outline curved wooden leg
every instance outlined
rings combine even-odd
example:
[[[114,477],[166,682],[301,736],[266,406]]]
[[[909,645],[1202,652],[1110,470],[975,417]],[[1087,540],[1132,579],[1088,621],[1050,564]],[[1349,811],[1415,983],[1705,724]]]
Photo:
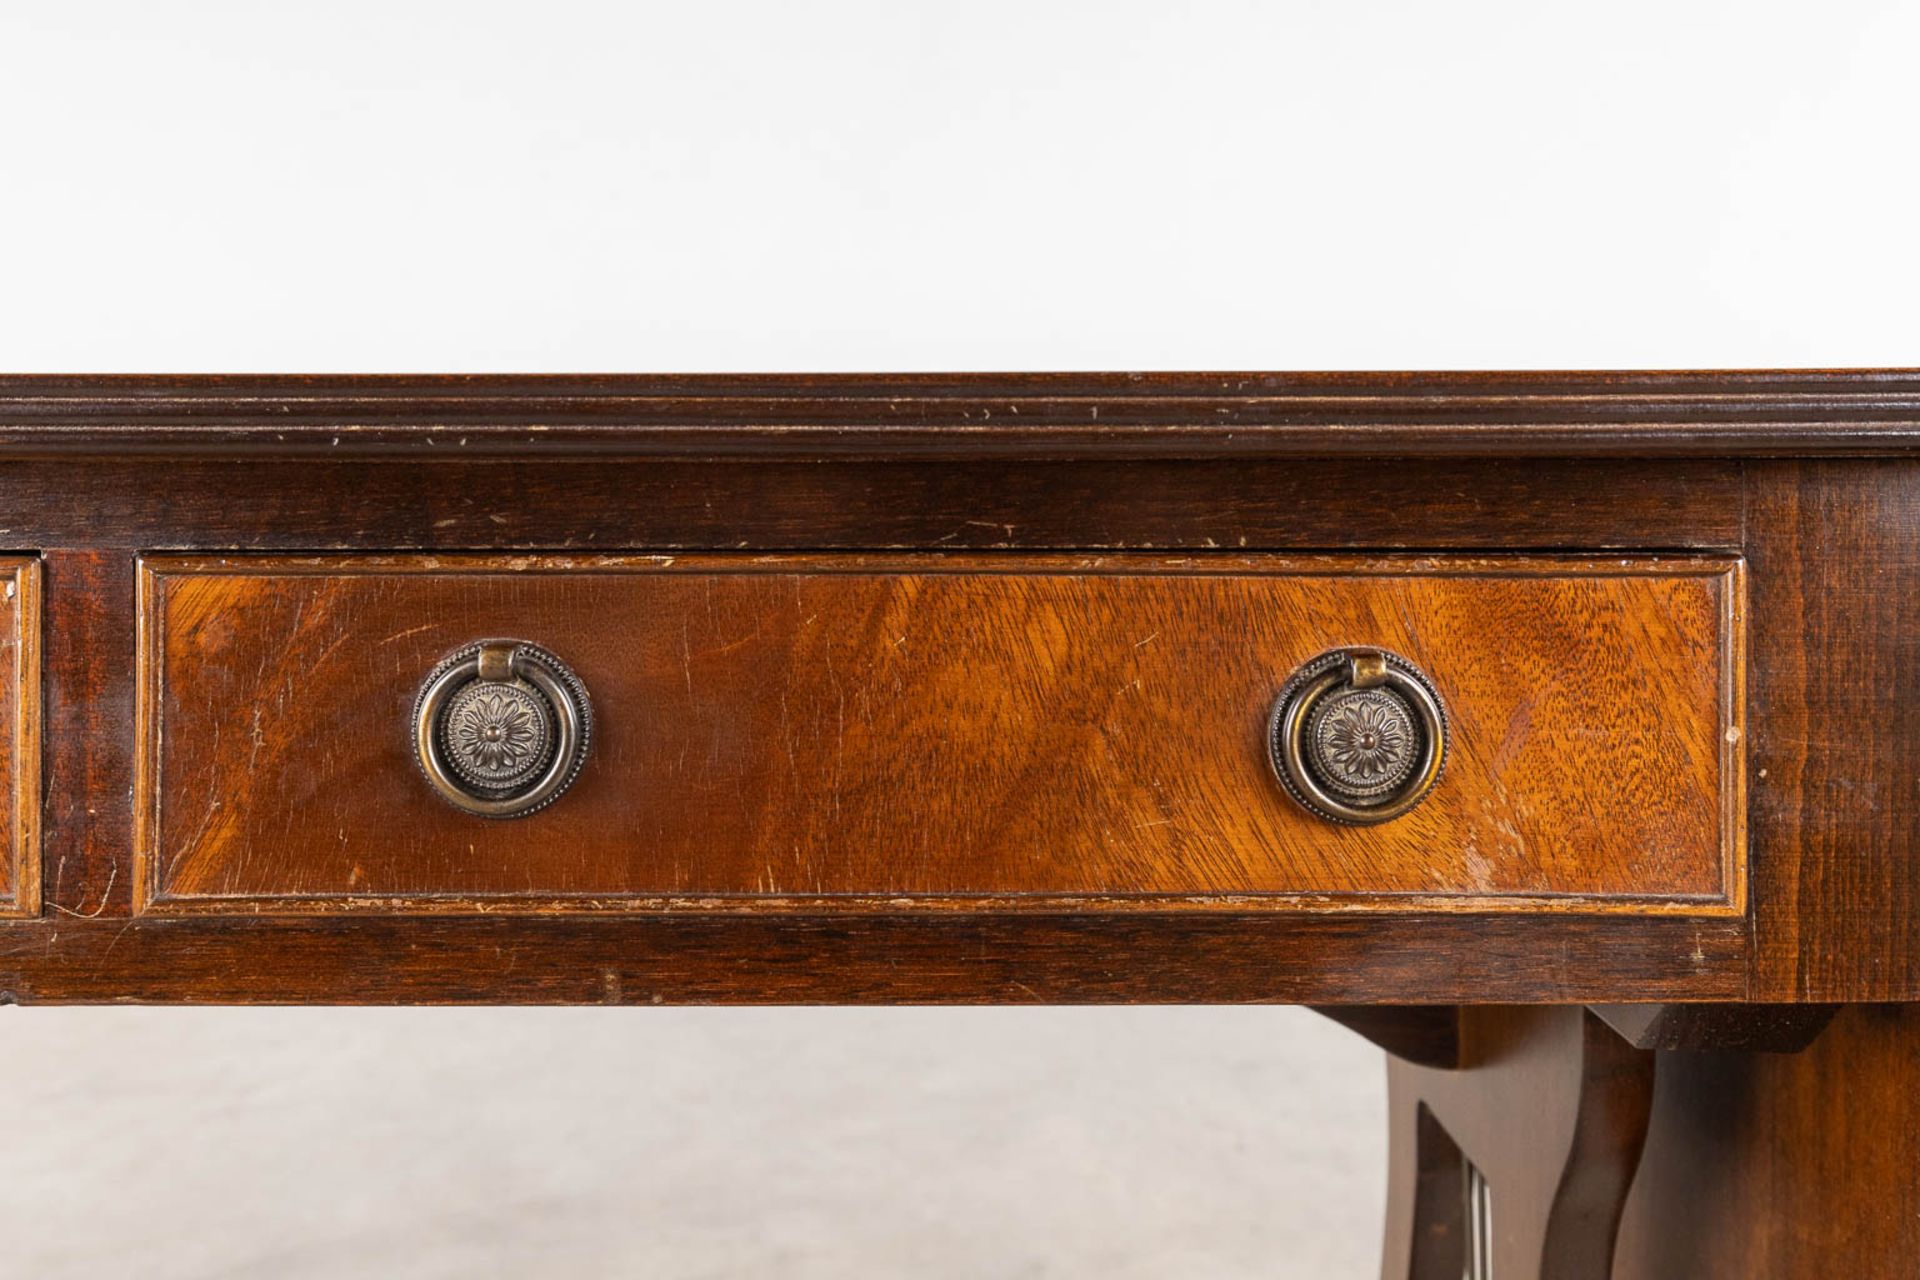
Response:
[[[1389,1139],[1389,1194],[1383,1275],[1394,1280],[1461,1280],[1466,1273],[1468,1239],[1466,1163],[1462,1151],[1430,1111],[1411,1091],[1401,1090],[1392,1097]]]
[[[1390,1059],[1390,1188],[1383,1272],[1384,1280],[1459,1280],[1472,1256],[1484,1257],[1499,1280],[1608,1280],[1617,1229],[1647,1132],[1652,1098],[1654,1053],[1633,1047],[1588,1011],[1574,1006],[1539,1008],[1467,1008],[1459,1010],[1459,1067],[1450,1069]],[[1491,1207],[1481,1253],[1467,1209],[1470,1166],[1484,1181]]]

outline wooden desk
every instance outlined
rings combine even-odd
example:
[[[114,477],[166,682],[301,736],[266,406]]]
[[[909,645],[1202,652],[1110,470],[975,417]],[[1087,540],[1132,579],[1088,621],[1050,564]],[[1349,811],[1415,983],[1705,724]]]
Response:
[[[1453,1275],[1490,1250],[1501,1274],[1606,1275],[1618,1232],[1622,1275],[1901,1275],[1920,1269],[1920,1203],[1911,1169],[1914,1019],[1881,1007],[1919,997],[1920,374],[1755,374],[364,378],[0,378],[0,771],[0,989],[17,1002],[1288,1002],[1317,1004],[1397,1053],[1390,1274]],[[1483,1181],[1495,1206],[1487,1227],[1467,1213]]]

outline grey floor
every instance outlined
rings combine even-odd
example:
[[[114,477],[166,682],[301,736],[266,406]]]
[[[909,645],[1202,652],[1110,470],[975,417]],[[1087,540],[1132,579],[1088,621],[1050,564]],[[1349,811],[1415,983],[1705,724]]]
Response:
[[[10,1101],[0,1162],[0,1276],[40,1280],[364,1277],[918,1277],[929,1280],[1023,1277],[1340,1279],[1374,1274],[1382,1197],[1384,1066],[1364,1043],[1300,1009],[617,1010],[297,1010],[0,1009],[0,1095]]]

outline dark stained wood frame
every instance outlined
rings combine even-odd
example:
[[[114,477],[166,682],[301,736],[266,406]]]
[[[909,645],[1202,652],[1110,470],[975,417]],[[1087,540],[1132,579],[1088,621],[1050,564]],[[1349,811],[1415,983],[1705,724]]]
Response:
[[[12,551],[40,553],[45,581],[44,914],[0,926],[0,1001],[767,1001],[1814,1002],[1920,999],[1920,643],[1920,372],[1773,373],[1028,375],[740,378],[0,377],[0,488]],[[828,917],[210,919],[132,915],[135,563],[144,552],[726,551],[796,552],[945,549],[1311,552],[1646,552],[1744,555],[1749,568],[1748,817],[1752,853],[1747,914],[1723,919],[1398,915]]]
[[[1855,456],[1920,450],[1920,378],[1911,370],[1813,370],[1774,372],[1235,373],[591,376],[0,376],[0,451],[11,453],[376,454],[543,457],[606,453],[623,456],[975,458],[1377,456]]]

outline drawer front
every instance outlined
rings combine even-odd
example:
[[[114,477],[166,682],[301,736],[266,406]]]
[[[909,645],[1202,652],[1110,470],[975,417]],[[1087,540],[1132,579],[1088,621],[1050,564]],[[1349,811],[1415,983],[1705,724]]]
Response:
[[[0,560],[0,916],[36,916],[41,911],[39,839],[41,791],[40,739],[41,735],[41,572],[37,558],[4,555]]]
[[[146,912],[830,910],[1550,910],[1727,915],[1744,909],[1743,569],[1732,557],[801,556],[147,557],[141,564],[135,905]],[[592,747],[573,785],[539,813],[504,821],[464,813],[436,795],[415,759],[414,704],[436,663],[469,643],[497,636],[539,644],[568,663],[591,695]],[[1378,826],[1340,826],[1304,809],[1275,778],[1268,717],[1291,674],[1317,655],[1347,645],[1400,654],[1429,679],[1448,717],[1445,771],[1421,804]]]

